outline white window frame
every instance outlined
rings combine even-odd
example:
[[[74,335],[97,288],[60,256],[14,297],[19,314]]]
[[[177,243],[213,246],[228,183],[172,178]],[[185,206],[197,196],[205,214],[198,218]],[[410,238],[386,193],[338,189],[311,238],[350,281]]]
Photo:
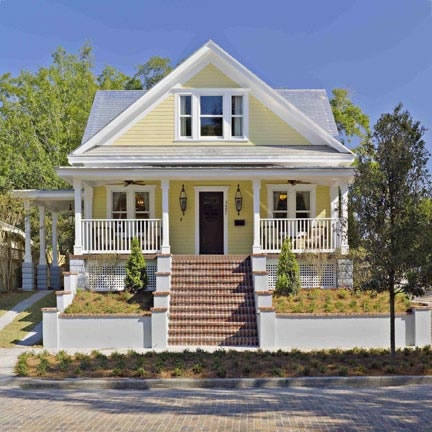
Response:
[[[248,137],[249,131],[249,99],[248,97],[249,89],[235,88],[211,88],[189,89],[180,88],[172,90],[175,94],[175,141],[179,142],[202,141],[225,141],[246,142],[250,139]],[[200,96],[223,96],[223,137],[209,136],[201,136],[200,131]],[[192,137],[184,137],[180,136],[180,96],[191,96],[192,130]],[[231,96],[243,96],[243,137],[235,137],[231,136],[232,102]]]
[[[287,208],[288,219],[296,219],[296,192],[310,192],[310,218],[316,218],[316,185],[300,184],[295,185],[285,184],[267,184],[268,206],[268,218],[273,218],[274,207],[273,192],[287,192],[287,201],[288,210]]]
[[[135,210],[135,192],[149,192],[149,201],[150,209],[149,218],[154,220],[155,216],[155,191],[156,185],[130,185],[125,187],[123,186],[106,186],[107,219],[112,219],[113,201],[112,196],[114,192],[127,192],[127,219],[136,219]]]
[[[178,96],[178,130],[179,136],[181,132],[181,119],[184,118],[191,118],[191,132],[192,136],[180,136],[180,139],[189,140],[192,138],[193,134],[193,126],[192,122],[193,116],[193,99],[191,95],[185,94],[183,94]],[[190,115],[184,114],[181,113],[181,96],[191,96],[191,111]]]

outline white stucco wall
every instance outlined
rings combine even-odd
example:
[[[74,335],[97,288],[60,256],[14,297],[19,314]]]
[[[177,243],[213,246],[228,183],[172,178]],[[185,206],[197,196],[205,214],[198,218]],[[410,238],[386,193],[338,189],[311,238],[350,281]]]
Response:
[[[117,317],[66,317],[58,316],[58,348],[80,348],[101,349],[105,348],[120,349],[127,348],[134,349],[151,347],[151,316]]]
[[[305,317],[276,315],[276,322],[275,329],[276,333],[275,344],[277,348],[320,349],[364,347],[362,348],[388,348],[390,341],[390,320],[388,316],[310,316]],[[414,314],[396,316],[395,326],[396,330],[396,346],[403,347],[416,344],[413,336]]]

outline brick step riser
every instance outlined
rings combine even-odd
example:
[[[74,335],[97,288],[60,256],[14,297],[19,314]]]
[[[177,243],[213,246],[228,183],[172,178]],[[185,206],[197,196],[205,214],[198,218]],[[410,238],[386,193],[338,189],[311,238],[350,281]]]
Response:
[[[195,269],[199,271],[204,270],[214,271],[222,269],[232,271],[238,273],[246,273],[251,270],[251,266],[240,263],[224,263],[220,262],[210,263],[195,263],[197,262],[189,263],[179,263],[173,262],[171,268],[176,271],[186,270],[190,271]]]
[[[198,339],[177,338],[173,339],[174,338],[168,338],[168,345],[178,345],[182,346],[186,345],[197,346],[243,346],[258,346],[258,342],[257,338],[246,339],[236,340],[228,340],[222,339],[218,340]]]
[[[252,300],[248,301],[238,300],[240,301],[229,300],[223,299],[205,300],[197,298],[188,300],[172,298],[171,303],[172,306],[197,306],[195,307],[218,306],[223,307],[228,310],[229,309],[232,311],[236,310],[241,306],[252,310],[254,306],[254,302]]]
[[[227,331],[232,333],[233,332],[245,331],[256,332],[255,323],[251,322],[247,323],[221,323],[215,324],[187,322],[170,322],[169,327],[170,331],[176,332],[191,333],[195,333],[206,332],[210,329],[215,333],[223,332]]]
[[[169,337],[174,338],[179,337],[189,339],[189,338],[194,339],[205,339],[208,337],[221,340],[235,337],[238,338],[257,338],[257,332],[249,331],[239,331],[231,332],[233,331],[221,332],[206,331],[194,332],[190,332],[170,330]]]
[[[216,291],[224,295],[239,294],[245,295],[246,294],[252,295],[253,291],[251,289],[243,287],[239,288],[239,287],[234,288],[226,287],[213,287],[209,288],[201,287],[172,287],[169,294],[174,294],[178,293],[187,294],[185,293],[195,296],[200,295],[204,295],[208,293],[212,293]]]
[[[181,314],[204,315],[208,316],[210,315],[218,317],[222,315],[237,316],[245,315],[247,316],[255,314],[255,308],[247,306],[238,307],[234,309],[230,307],[229,308],[224,306],[218,305],[219,307],[212,305],[211,307],[207,307],[204,305],[187,305],[189,306],[181,305],[177,305],[173,306],[170,306],[170,314]]]
[[[252,278],[245,276],[240,276],[240,277],[229,275],[215,275],[212,277],[207,274],[203,275],[180,275],[176,273],[175,276],[172,276],[171,279],[172,284],[180,282],[180,283],[191,282],[197,282],[206,284],[219,283],[224,283],[222,284],[231,283],[252,283]]]
[[[209,290],[202,292],[192,292],[184,290],[186,291],[176,291],[170,293],[171,298],[190,298],[205,299],[209,298],[214,299],[215,294],[216,295],[221,297],[219,298],[238,300],[242,299],[246,300],[250,300],[254,298],[254,295],[249,292],[242,293],[228,292],[221,290]]]
[[[250,314],[239,314],[235,315],[231,313],[221,314],[205,314],[198,312],[194,313],[190,313],[186,312],[180,314],[174,313],[169,313],[169,318],[170,322],[195,322],[206,321],[210,322],[212,321],[216,322],[238,323],[255,322],[255,313],[251,312]]]

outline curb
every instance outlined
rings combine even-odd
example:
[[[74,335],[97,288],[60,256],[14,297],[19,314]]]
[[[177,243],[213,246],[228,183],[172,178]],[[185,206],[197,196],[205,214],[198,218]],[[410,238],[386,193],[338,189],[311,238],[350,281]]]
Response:
[[[287,378],[243,378],[209,379],[183,379],[179,378],[165,379],[144,379],[122,378],[100,379],[71,378],[60,380],[39,379],[14,377],[4,381],[3,385],[10,387],[17,387],[23,389],[97,390],[102,389],[146,390],[159,389],[240,389],[263,388],[270,389],[300,387],[314,387],[318,388],[333,387],[378,387],[432,384],[432,376],[367,376],[363,377],[309,377]],[[0,379],[0,386],[3,384]]]

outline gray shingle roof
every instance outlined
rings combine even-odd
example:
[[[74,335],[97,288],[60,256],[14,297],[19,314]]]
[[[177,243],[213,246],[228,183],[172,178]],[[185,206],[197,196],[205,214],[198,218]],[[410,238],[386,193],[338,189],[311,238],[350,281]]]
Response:
[[[82,145],[86,142],[133,103],[147,92],[144,90],[126,90],[120,91],[114,90],[99,90],[96,94],[82,141]],[[337,137],[338,133],[325,89],[276,89],[279,93],[327,132],[333,136]]]

